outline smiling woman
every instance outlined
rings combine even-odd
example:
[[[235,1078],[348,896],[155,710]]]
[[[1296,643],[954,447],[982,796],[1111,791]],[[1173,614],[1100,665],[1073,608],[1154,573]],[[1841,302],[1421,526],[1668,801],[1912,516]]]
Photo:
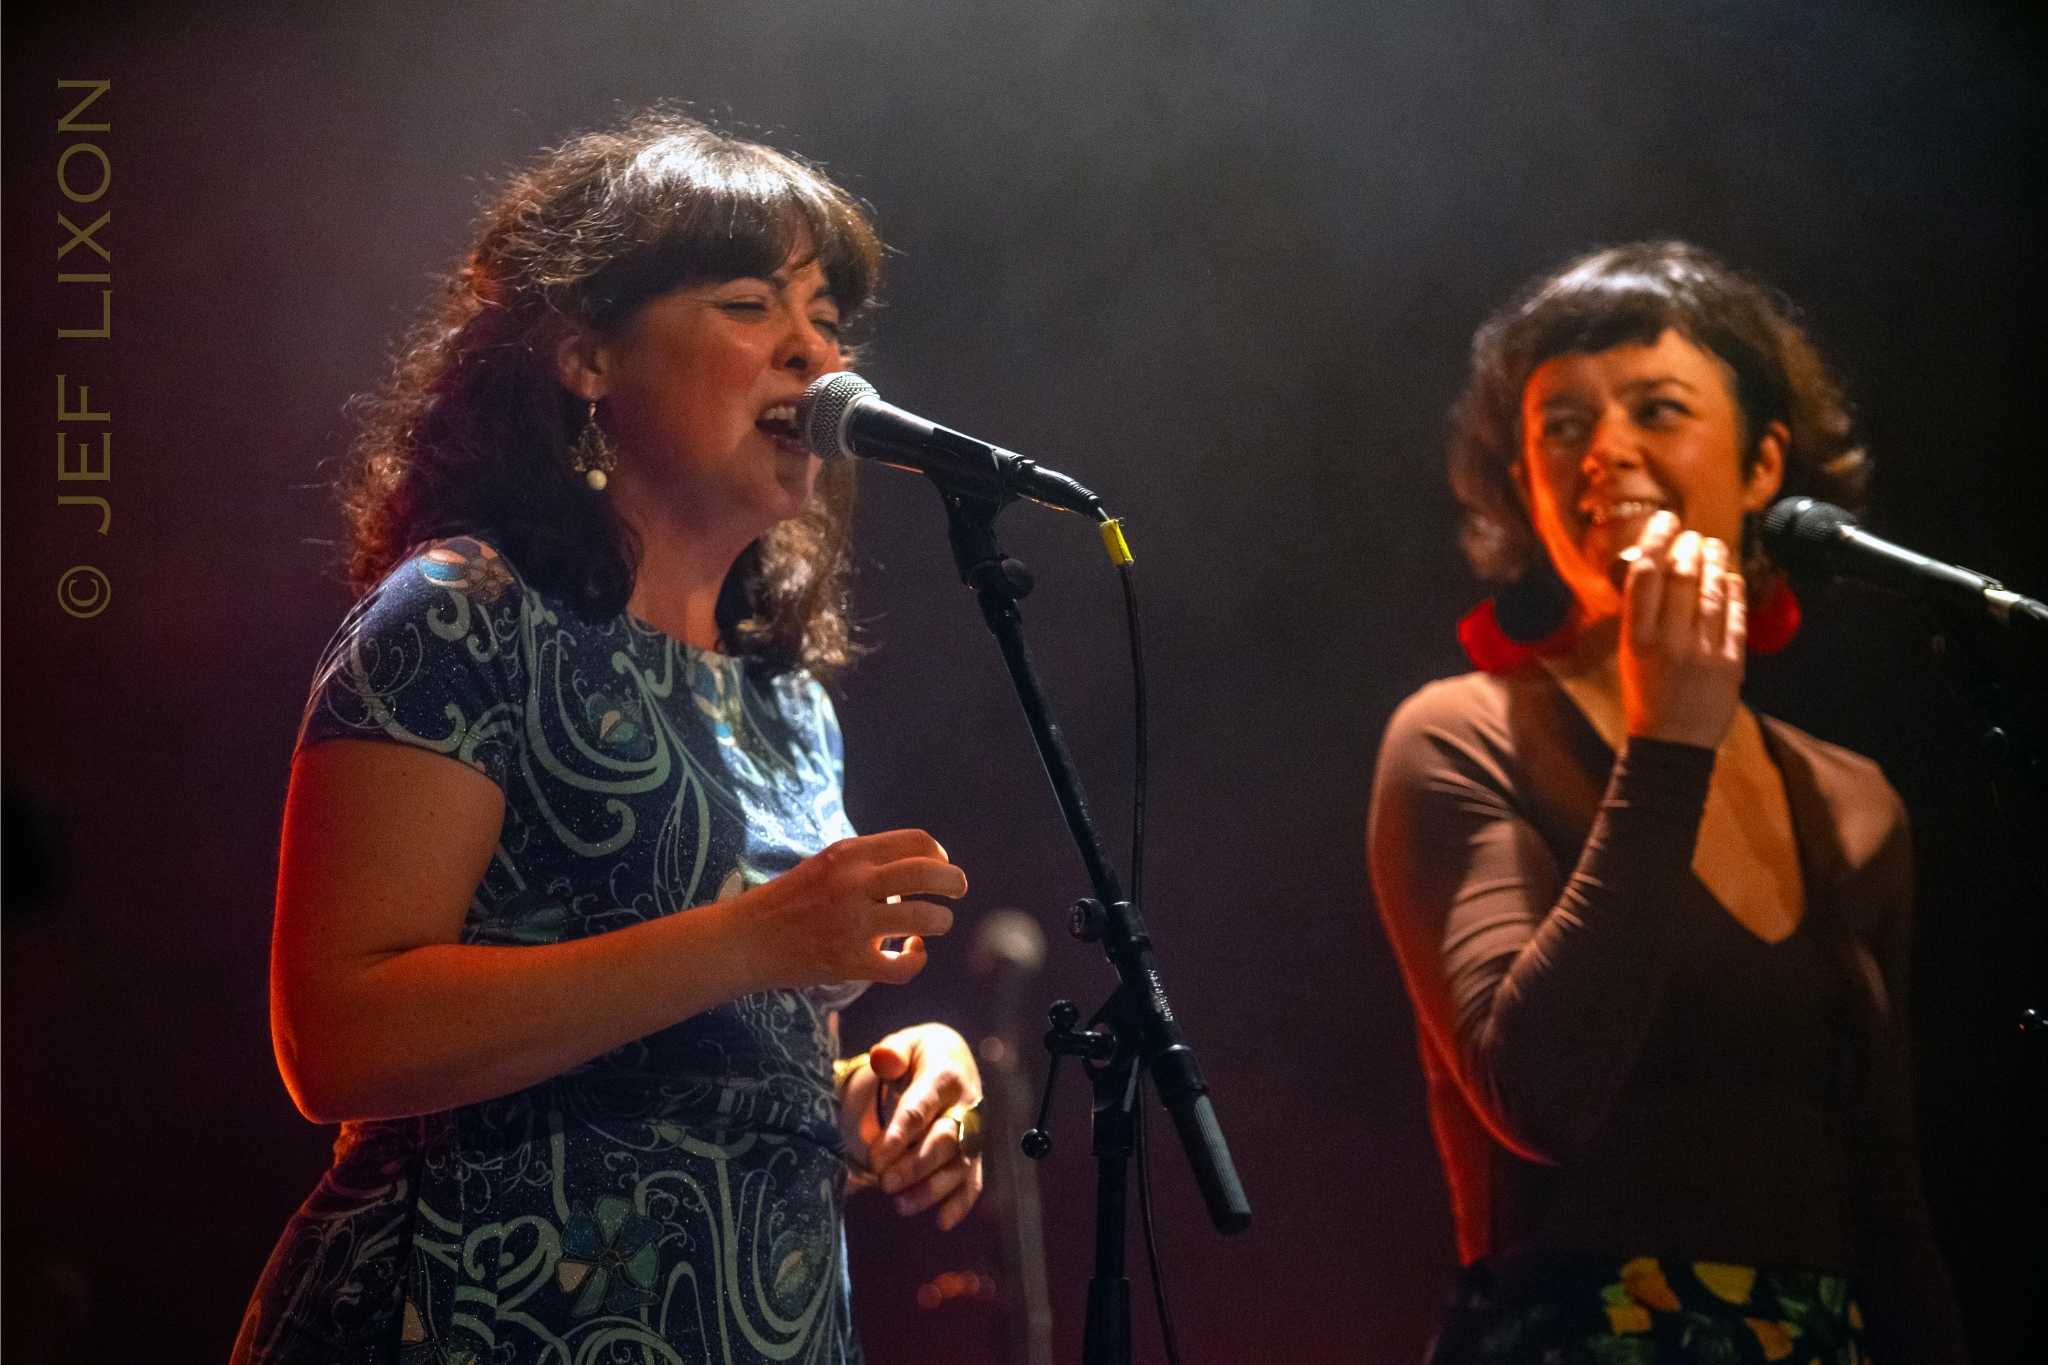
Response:
[[[1568,353],[1547,359],[1528,376],[1522,405],[1523,455],[1511,468],[1532,526],[1551,565],[1582,606],[1583,623],[1620,613],[1623,556],[1637,542],[1654,513],[1668,509],[1689,529],[1727,545],[1740,545],[1744,522],[1766,508],[1782,483],[1787,430],[1775,419],[1753,440],[1749,439],[1728,366],[1672,328],[1650,343],[1626,342],[1594,354]],[[1747,451],[1741,463],[1729,460],[1729,451]]]
[[[970,1116],[981,1087],[970,1049],[950,1027],[919,1024],[840,1060],[837,1014],[872,982],[901,983],[918,974],[966,879],[921,829],[856,836],[841,806],[841,736],[821,680],[853,657],[843,604],[849,468],[827,471],[793,437],[793,404],[811,378],[842,363],[840,328],[873,294],[880,249],[860,206],[814,168],[660,109],[547,152],[487,209],[473,249],[368,414],[347,499],[359,600],[320,664],[293,764],[280,857],[271,983],[272,1030],[284,1082],[308,1119],[342,1124],[333,1166],[287,1227],[248,1305],[236,1362],[559,1362],[604,1359],[857,1361],[840,1224],[850,1174],[895,1194],[898,1210],[957,1225],[982,1188]]]
[[[1744,474],[1769,421],[1784,424],[1786,465],[1782,495],[1809,495],[1855,510],[1862,506],[1869,465],[1841,390],[1785,301],[1690,245],[1666,242],[1618,247],[1585,257],[1530,285],[1516,301],[1483,324],[1473,337],[1470,379],[1454,410],[1449,455],[1450,477],[1464,512],[1463,546],[1482,580],[1508,585],[1544,571],[1517,474],[1531,429],[1524,421],[1529,379],[1540,365],[1556,357],[1590,357],[1627,344],[1654,348],[1671,331],[1711,360],[1740,417],[1736,445]],[[1760,544],[1745,533],[1742,561],[1753,587],[1765,587],[1772,578]]]
[[[1962,1359],[1951,1296],[1920,1194],[1904,1039],[1911,885],[1909,840],[1898,797],[1869,762],[1740,705],[1750,621],[1783,593],[1752,526],[1780,490],[1854,502],[1866,467],[1838,392],[1784,303],[1696,248],[1655,242],[1600,251],[1538,281],[1476,334],[1470,384],[1456,411],[1450,461],[1474,568],[1503,588],[1463,633],[1483,671],[1425,686],[1394,714],[1382,747],[1367,835],[1373,888],[1417,1015],[1432,1118],[1452,1193],[1463,1271],[1433,1365],[1543,1360],[1945,1362]]]

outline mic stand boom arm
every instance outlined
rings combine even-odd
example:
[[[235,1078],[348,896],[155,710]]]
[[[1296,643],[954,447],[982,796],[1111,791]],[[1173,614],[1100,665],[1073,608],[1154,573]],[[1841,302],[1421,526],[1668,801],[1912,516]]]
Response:
[[[1059,805],[1102,911],[1101,941],[1120,983],[1097,1017],[1111,1026],[1108,1033],[1090,1031],[1100,1047],[1055,1047],[1054,1063],[1063,1050],[1094,1054],[1093,1148],[1098,1168],[1096,1266],[1090,1289],[1083,1358],[1086,1365],[1124,1365],[1131,1357],[1127,1281],[1124,1276],[1125,1191],[1139,1065],[1151,1069],[1217,1229],[1229,1235],[1249,1226],[1250,1212],[1193,1051],[1180,1030],[1138,908],[1129,903],[1101,844],[1081,783],[1033,670],[1017,603],[1033,586],[1027,567],[1003,553],[993,530],[1002,503],[958,494],[939,484],[949,521],[949,539],[962,581],[975,591],[985,621],[996,638]]]

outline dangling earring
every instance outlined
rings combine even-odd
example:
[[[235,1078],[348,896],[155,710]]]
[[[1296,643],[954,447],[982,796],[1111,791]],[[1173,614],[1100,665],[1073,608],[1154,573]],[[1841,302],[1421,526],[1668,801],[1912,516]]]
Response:
[[[585,423],[569,450],[572,470],[583,474],[587,486],[594,492],[602,492],[607,486],[609,473],[617,467],[617,451],[605,434],[597,419],[597,401],[589,400]]]
[[[1458,639],[1475,666],[1485,672],[1503,675],[1534,659],[1562,653],[1572,645],[1575,635],[1573,615],[1574,599],[1545,556],[1538,550],[1522,575],[1468,613],[1458,622]]]
[[[1802,606],[1789,583],[1780,573],[1760,597],[1753,597],[1747,616],[1747,649],[1754,654],[1775,654],[1787,647],[1798,632],[1802,621]]]
[[[1520,577],[1500,589],[1494,596],[1495,616],[1504,634],[1517,644],[1534,645],[1548,640],[1570,623],[1575,600],[1545,553],[1538,548]]]
[[[1747,618],[1747,650],[1753,654],[1775,654],[1786,648],[1797,634],[1802,623],[1802,606],[1784,572],[1772,566],[1761,594],[1753,582],[1749,595]],[[1747,565],[1757,562],[1763,516],[1759,511],[1745,514],[1742,525],[1742,564]]]

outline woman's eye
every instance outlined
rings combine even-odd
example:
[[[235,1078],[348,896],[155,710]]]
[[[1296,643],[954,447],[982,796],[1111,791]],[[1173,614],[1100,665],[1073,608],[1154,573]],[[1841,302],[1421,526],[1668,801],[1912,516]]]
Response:
[[[1671,399],[1652,399],[1644,403],[1638,410],[1638,420],[1646,424],[1659,424],[1687,414],[1687,409],[1680,403]]]
[[[841,337],[842,327],[840,321],[833,317],[815,317],[811,320],[813,326],[822,334],[828,338],[836,341]]]
[[[764,301],[751,299],[734,299],[725,301],[720,305],[725,311],[740,313],[766,313],[767,305]]]
[[[1559,416],[1546,419],[1542,424],[1541,433],[1545,441],[1551,443],[1568,443],[1582,438],[1585,431],[1585,422],[1576,416]]]

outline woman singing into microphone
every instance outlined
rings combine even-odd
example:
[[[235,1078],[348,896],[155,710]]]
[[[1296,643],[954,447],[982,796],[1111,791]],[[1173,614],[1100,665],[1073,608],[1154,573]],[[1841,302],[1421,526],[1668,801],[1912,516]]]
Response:
[[[900,1031],[842,1062],[836,1020],[867,983],[909,981],[967,882],[929,833],[907,829],[856,837],[841,806],[841,736],[821,682],[853,657],[843,598],[851,465],[826,470],[793,436],[793,406],[813,377],[843,366],[842,328],[874,293],[881,250],[858,203],[815,170],[777,152],[658,110],[548,152],[506,186],[369,418],[346,495],[359,600],[321,664],[293,765],[281,850],[272,972],[272,1029],[284,1079],[307,1118],[342,1124],[333,1166],[285,1230],[248,1306],[234,1360],[304,1364],[856,1361],[840,1216],[850,1173],[950,1228],[977,1200],[979,1074],[960,1035],[936,1023]]]
[[[1479,330],[1449,453],[1471,559],[1500,592],[1460,630],[1481,671],[1428,685],[1397,710],[1382,747],[1368,835],[1372,883],[1417,1013],[1434,1129],[1451,1184],[1463,1272],[1433,1362],[1777,1361],[1929,1365],[1963,1358],[1955,1312],[1920,1194],[1904,1039],[1912,872],[1901,802],[1870,762],[1745,708],[1738,697],[1747,650],[1783,645],[1797,610],[1756,541],[1757,517],[1780,494],[1806,493],[1854,506],[1867,469],[1836,386],[1782,300],[1693,247],[1656,242],[1602,250],[1537,281]]]

